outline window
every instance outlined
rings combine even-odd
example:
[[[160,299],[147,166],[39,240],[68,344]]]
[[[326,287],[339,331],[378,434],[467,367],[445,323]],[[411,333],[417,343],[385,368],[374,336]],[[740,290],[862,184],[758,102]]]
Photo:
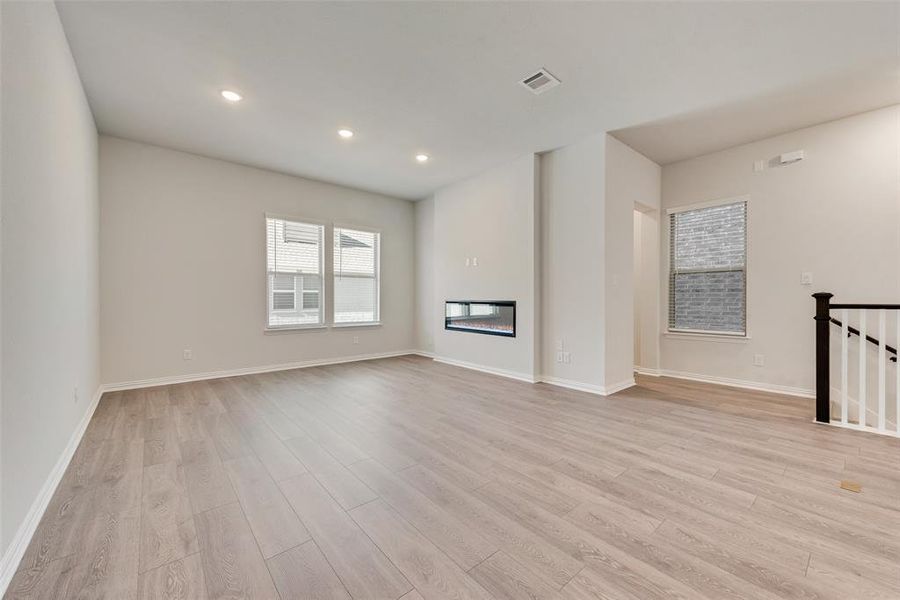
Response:
[[[364,231],[335,227],[334,232],[334,321],[335,325],[378,323],[380,318],[379,311],[380,296],[379,289],[379,266],[380,234],[376,232]]]
[[[743,200],[719,205],[670,213],[670,272],[669,295],[669,329],[675,331],[719,333],[746,335],[746,273],[747,201]]]
[[[267,327],[273,329],[323,325],[324,321],[321,298],[323,263],[323,244],[324,226],[268,217],[266,221],[267,235]]]

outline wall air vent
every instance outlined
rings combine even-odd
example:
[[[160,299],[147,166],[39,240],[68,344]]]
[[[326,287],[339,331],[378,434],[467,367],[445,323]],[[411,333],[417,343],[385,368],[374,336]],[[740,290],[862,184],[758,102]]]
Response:
[[[522,85],[536,95],[540,94],[550,89],[559,85],[560,81],[545,69],[542,69],[520,81]]]

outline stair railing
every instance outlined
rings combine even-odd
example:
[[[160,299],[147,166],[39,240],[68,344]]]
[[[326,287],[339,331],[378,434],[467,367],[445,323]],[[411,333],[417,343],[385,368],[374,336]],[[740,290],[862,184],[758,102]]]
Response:
[[[898,350],[886,343],[889,312],[893,312],[897,338],[900,342],[900,304],[831,303],[832,293],[820,292],[813,294],[816,303],[816,421],[900,436],[900,366],[897,362]],[[832,421],[830,358],[831,340],[830,327],[833,323],[841,328],[841,376],[840,399],[841,415],[839,421]],[[855,335],[860,339],[858,358],[857,423],[852,423],[849,417],[850,394],[849,385],[849,338]],[[877,395],[876,405],[873,409],[874,416],[870,423],[867,399],[868,372],[867,368],[868,344],[874,345],[878,352]],[[894,427],[890,431],[887,426],[887,370],[889,362],[897,364],[895,370]],[[877,338],[869,335],[867,319],[869,311],[877,311]],[[859,328],[849,326],[851,309],[858,311]],[[832,311],[841,311],[839,319],[832,316]]]

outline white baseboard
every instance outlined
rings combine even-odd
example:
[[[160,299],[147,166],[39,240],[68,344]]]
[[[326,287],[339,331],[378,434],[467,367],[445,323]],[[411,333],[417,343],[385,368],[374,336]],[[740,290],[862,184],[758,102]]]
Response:
[[[607,396],[635,385],[634,378],[609,386],[602,386],[591,384],[555,377],[544,375],[541,379],[542,382],[552,385],[603,396]]]
[[[68,466],[84,435],[101,397],[105,390],[101,384],[96,391],[87,410],[71,436],[68,443],[33,502],[25,518],[18,528],[6,551],[0,559],[0,598],[4,595],[53,496],[66,471]]]
[[[544,375],[541,378],[541,382],[551,385],[594,394],[603,396],[607,395],[606,389],[602,386],[594,385],[566,379]]]
[[[434,361],[442,363],[496,375],[530,383],[536,383],[538,379],[528,374],[486,366],[474,363],[438,356],[432,356]]]
[[[433,359],[435,358],[435,354],[433,352],[421,350],[415,350],[410,353],[420,356]]]
[[[659,369],[659,375],[669,377],[700,382],[717,384],[751,390],[769,392],[806,398],[815,398],[815,390],[789,386],[714,376],[663,369]]]
[[[661,375],[659,368],[653,368],[643,367],[636,365],[633,368],[634,372],[642,375],[656,377],[660,377]]]
[[[105,384],[103,386],[103,391],[118,391],[173,384],[238,376],[337,364],[403,356],[419,353],[413,350],[403,350],[390,352],[358,355],[278,364],[207,372],[183,375],[162,377]]]

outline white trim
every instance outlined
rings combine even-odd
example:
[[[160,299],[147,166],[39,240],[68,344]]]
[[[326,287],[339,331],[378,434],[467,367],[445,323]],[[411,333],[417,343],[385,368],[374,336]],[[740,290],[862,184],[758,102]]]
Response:
[[[627,389],[636,385],[636,383],[633,377],[625,380],[611,385],[605,386],[606,395],[612,395],[620,391]]]
[[[744,202],[749,205],[750,198],[750,194],[741,195],[706,201],[685,205],[670,207],[666,208],[666,214],[668,215],[715,207],[722,206]]]
[[[433,360],[437,362],[487,373],[501,376],[529,383],[536,383],[540,380],[533,376],[523,373],[491,367],[444,357],[433,356]]]
[[[69,441],[33,502],[25,518],[18,528],[7,549],[0,560],[0,598],[5,594],[10,583],[55,492],[65,473],[74,454],[80,443],[102,395],[107,389],[101,384],[96,391],[90,405],[70,437]]]
[[[604,396],[608,395],[606,388],[592,384],[588,384],[577,381],[543,375],[540,382],[547,384],[583,392]]]
[[[638,365],[634,365],[633,370],[637,373],[646,376],[657,377],[661,376],[659,368],[652,368],[642,367]]]
[[[347,322],[333,323],[330,327],[339,329],[341,328],[364,327],[382,327],[382,322],[378,321],[379,322]]]
[[[432,359],[436,362],[473,370],[534,384],[542,383],[603,396],[607,396],[636,385],[633,378],[608,386],[602,386],[554,377],[546,376],[533,377],[523,373],[506,370],[434,355],[430,352],[415,350],[413,354]]]
[[[308,325],[289,325],[277,327],[264,327],[263,332],[266,334],[286,332],[306,331],[313,330],[324,330],[329,329],[329,325],[319,324],[310,324]]]
[[[327,359],[300,361],[295,362],[199,373],[183,375],[152,378],[107,384],[103,385],[104,391],[117,391],[206,380],[245,375],[337,364],[403,356],[416,353],[412,349],[381,353],[354,355]]]
[[[658,372],[662,376],[701,382],[717,384],[740,388],[808,398],[815,398],[815,391],[811,389],[773,384],[715,376],[662,369]]]
[[[701,341],[721,342],[732,343],[742,343],[747,342],[753,338],[748,334],[729,334],[718,332],[705,332],[681,330],[667,330],[663,332],[663,336],[667,338]]]
[[[636,385],[633,378],[608,386],[600,386],[592,384],[588,384],[577,381],[548,376],[542,376],[541,382],[551,385],[594,394],[604,396],[608,396]]]

